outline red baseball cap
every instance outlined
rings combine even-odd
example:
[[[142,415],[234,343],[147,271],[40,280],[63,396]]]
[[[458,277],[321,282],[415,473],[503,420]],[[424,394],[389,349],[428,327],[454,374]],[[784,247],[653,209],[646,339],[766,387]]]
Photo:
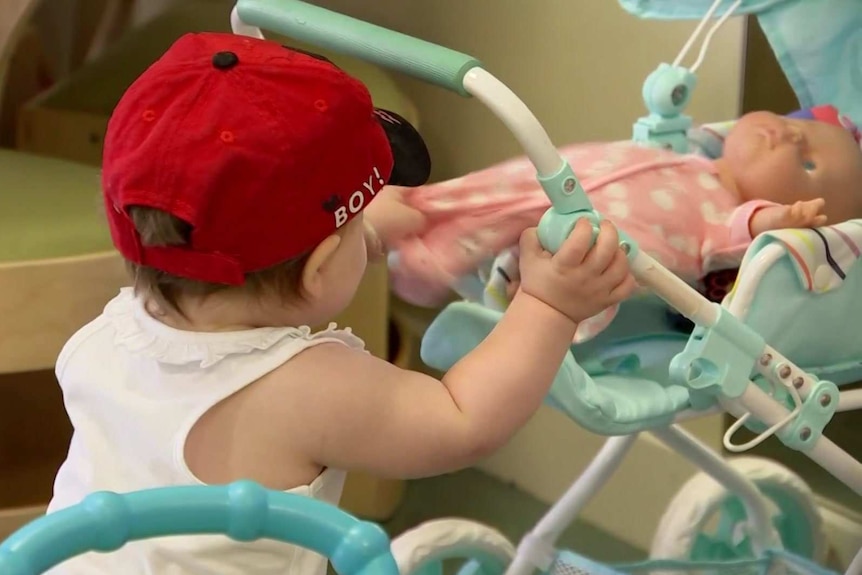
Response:
[[[178,276],[213,283],[241,285],[245,275],[303,255],[362,211],[385,184],[416,186],[426,183],[430,173],[430,157],[420,134],[400,115],[374,108],[367,87],[322,57],[267,41],[232,34],[196,33],[183,36],[129,87],[110,118],[105,139],[102,176],[104,200],[114,244],[126,259]],[[192,226],[188,246],[144,247],[127,211],[134,205],[166,211]]]

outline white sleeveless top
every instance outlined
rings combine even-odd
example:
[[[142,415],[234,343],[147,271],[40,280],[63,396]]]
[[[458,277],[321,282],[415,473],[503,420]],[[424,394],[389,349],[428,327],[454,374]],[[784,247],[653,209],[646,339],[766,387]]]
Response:
[[[74,431],[68,455],[56,478],[49,513],[80,502],[89,493],[101,490],[127,492],[162,486],[201,484],[183,461],[186,437],[198,419],[214,405],[268,373],[307,348],[322,343],[337,342],[361,350],[365,344],[348,330],[336,330],[334,325],[322,332],[312,333],[309,328],[263,328],[235,332],[201,333],[176,330],[153,319],[128,287],[107,305],[102,315],[75,334],[63,348],[55,368]],[[111,554],[90,553],[68,561],[47,572],[51,575],[323,575],[326,571],[326,560],[313,552],[269,540],[246,543],[234,542],[223,536],[177,536],[130,543]],[[295,488],[289,491],[338,504],[343,486],[345,472],[328,468],[312,484]]]

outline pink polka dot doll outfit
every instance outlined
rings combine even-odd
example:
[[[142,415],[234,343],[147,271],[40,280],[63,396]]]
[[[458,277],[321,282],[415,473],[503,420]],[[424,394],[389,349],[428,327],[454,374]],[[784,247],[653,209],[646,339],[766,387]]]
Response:
[[[748,224],[755,210],[772,204],[760,200],[742,203],[721,185],[712,161],[696,154],[682,155],[656,148],[643,147],[629,141],[606,143],[575,144],[560,149],[561,154],[571,165],[596,209],[639,243],[641,248],[689,283],[695,284],[710,271],[737,267],[752,239]],[[448,181],[406,191],[404,201],[427,216],[429,224],[422,234],[406,239],[398,247],[392,270],[393,289],[402,298],[422,307],[443,303],[456,281],[506,251],[508,263],[517,261],[510,252],[524,229],[536,225],[551,204],[535,178],[535,168],[525,156]],[[613,308],[583,324],[575,341],[583,341],[603,330],[617,312]],[[504,274],[517,275],[517,265],[507,265]]]

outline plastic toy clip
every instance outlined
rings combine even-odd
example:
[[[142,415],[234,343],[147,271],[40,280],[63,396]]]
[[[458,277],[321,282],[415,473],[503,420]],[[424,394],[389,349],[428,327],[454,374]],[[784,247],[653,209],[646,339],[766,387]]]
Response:
[[[780,441],[790,448],[799,451],[807,451],[817,442],[836,411],[838,406],[840,393],[837,385],[830,381],[820,380],[805,400],[798,414],[791,422],[776,433]]]
[[[788,448],[804,452],[809,450],[818,440],[836,412],[839,404],[840,391],[837,385],[830,381],[817,379],[806,373],[805,378],[810,380],[810,391],[807,396],[801,403],[795,417],[775,431],[774,435]],[[803,377],[794,377],[794,382],[783,381],[789,378],[781,372],[786,368],[786,364],[780,362],[773,377],[766,377],[759,373],[752,378],[753,383],[772,396],[774,400],[792,411],[797,407],[789,388],[790,384],[798,390],[802,387]],[[750,432],[761,435],[768,432],[768,425],[752,417],[743,423]]]
[[[539,239],[544,248],[554,254],[571,233],[579,219],[586,218],[590,221],[593,231],[592,240],[593,244],[598,236],[600,222],[602,217],[593,207],[569,163],[564,161],[561,169],[554,176],[539,179],[540,184],[551,201],[552,207],[548,209],[540,220],[537,231]],[[620,245],[631,262],[638,252],[638,244],[619,229]]]
[[[642,90],[643,99],[649,115],[639,118],[633,125],[633,140],[644,145],[663,148],[685,154],[689,149],[687,134],[692,125],[692,117],[682,114],[689,102],[696,83],[696,76],[685,68],[663,63],[647,77]]]
[[[692,405],[695,409],[704,408],[711,404],[713,397],[719,394],[729,397],[740,397],[748,385],[757,360],[761,355],[765,346],[763,338],[718,304],[711,304],[718,308],[719,318],[713,327],[696,326],[684,350],[675,356],[670,364],[669,375],[672,382],[690,389]]]

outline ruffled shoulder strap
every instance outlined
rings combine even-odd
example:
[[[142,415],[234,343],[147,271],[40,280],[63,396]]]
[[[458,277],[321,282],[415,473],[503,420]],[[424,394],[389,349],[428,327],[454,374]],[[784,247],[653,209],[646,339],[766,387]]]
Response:
[[[333,322],[325,330],[313,332],[309,326],[293,327],[270,327],[228,332],[193,332],[176,329],[161,323],[147,313],[141,300],[135,296],[131,288],[124,288],[119,295],[106,306],[103,317],[113,327],[115,345],[137,355],[145,356],[166,364],[181,365],[196,363],[203,368],[214,365],[226,357],[270,349],[289,340],[297,343],[324,340],[341,342],[351,348],[360,350],[364,349],[364,342],[352,333],[351,328],[339,329]]]

